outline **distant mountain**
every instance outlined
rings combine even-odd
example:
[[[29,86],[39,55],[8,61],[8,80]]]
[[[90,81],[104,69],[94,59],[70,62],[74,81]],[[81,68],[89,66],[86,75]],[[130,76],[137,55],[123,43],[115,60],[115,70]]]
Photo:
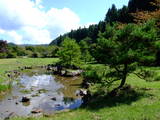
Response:
[[[21,44],[18,46],[48,46],[48,44],[35,44],[37,45],[33,44]]]
[[[17,46],[25,46],[23,47],[28,46],[48,46],[48,44],[16,44],[11,42],[7,44],[13,46],[19,45]]]

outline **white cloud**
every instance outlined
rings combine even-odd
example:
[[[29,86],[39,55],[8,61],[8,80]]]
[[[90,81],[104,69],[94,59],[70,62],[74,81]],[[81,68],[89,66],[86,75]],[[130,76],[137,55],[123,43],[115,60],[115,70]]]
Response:
[[[53,8],[46,13],[47,23],[48,23],[47,26],[48,30],[53,32],[51,32],[51,35],[55,37],[56,36],[57,36],[66,32],[68,32],[72,29],[75,29],[79,27],[80,26],[79,22],[80,24],[80,20],[79,18],[74,12],[67,8],[59,9]]]
[[[80,25],[80,20],[78,16],[71,10],[68,8],[59,9],[55,8],[51,8],[51,9],[47,11],[43,11],[42,0],[37,0],[33,1],[29,0],[0,0],[0,19],[1,17],[0,24],[0,35],[5,34],[7,35],[12,39],[8,40],[13,42],[20,43],[38,43],[36,44],[48,43],[60,34],[62,34],[76,28]]]
[[[26,27],[22,30],[24,31],[23,38],[24,40],[29,41],[33,44],[43,44],[50,43],[52,39],[50,35],[50,32],[46,29],[39,29],[31,27]]]
[[[44,8],[45,7],[41,5],[42,1],[43,0],[35,0],[35,2],[36,6],[40,9]]]
[[[78,27],[80,20],[78,16],[73,12],[69,9],[67,8],[59,9],[53,8],[49,11],[48,11],[46,15],[47,15],[48,21],[48,26],[52,27],[57,26],[55,27],[60,26],[60,28],[64,28],[65,31],[69,31],[72,27],[74,29]]]
[[[12,41],[9,42],[13,42],[17,44],[22,44],[22,36],[18,34],[14,31],[11,31],[7,33],[9,36],[9,37],[13,38]]]
[[[46,24],[44,17],[45,13],[37,8],[36,9],[36,4],[32,2],[29,0],[0,0],[0,15],[2,20],[1,24],[4,24],[4,26],[8,27],[3,29],[5,29],[9,28],[10,29],[15,29],[17,25],[17,29],[24,26],[25,25],[36,26],[40,27],[44,27]],[[14,25],[15,27],[11,26]],[[11,23],[13,24],[10,24]]]
[[[42,2],[42,0],[35,0],[35,4],[38,5],[40,5]]]
[[[4,34],[5,32],[5,30],[1,29],[0,30],[0,34]]]

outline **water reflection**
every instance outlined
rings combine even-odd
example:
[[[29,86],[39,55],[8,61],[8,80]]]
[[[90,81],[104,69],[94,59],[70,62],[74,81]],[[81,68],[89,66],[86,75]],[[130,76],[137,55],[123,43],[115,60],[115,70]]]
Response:
[[[30,76],[26,75],[22,75],[20,78],[20,83],[24,86],[25,86],[26,89],[30,89],[34,87],[37,88],[41,89],[40,88],[46,89],[50,88],[48,89],[54,88],[51,90],[53,90],[57,91],[58,89],[63,87],[63,86],[62,84],[55,81],[53,76],[51,75],[36,75]]]
[[[69,78],[60,77],[47,74],[42,74],[42,70],[41,69],[39,74],[37,69],[36,71],[35,69],[34,72],[25,73],[20,76],[19,75],[18,81],[13,83],[13,88],[11,92],[12,93],[8,95],[1,101],[0,102],[0,118],[4,118],[13,111],[16,115],[23,116],[30,115],[32,110],[36,108],[41,109],[45,112],[49,113],[53,113],[57,110],[70,109],[74,109],[78,107],[82,104],[82,102],[81,98],[78,98],[75,93],[78,88],[79,90],[79,86],[78,86],[81,82],[81,78],[77,77]],[[25,103],[20,102],[23,96],[30,98],[30,101]],[[35,75],[35,70],[36,72],[36,74]]]

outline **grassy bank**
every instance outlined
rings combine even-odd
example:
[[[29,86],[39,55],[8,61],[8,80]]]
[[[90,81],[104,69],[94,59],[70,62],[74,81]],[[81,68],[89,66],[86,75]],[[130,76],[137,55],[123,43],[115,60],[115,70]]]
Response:
[[[29,66],[34,66],[45,65],[53,63],[59,60],[56,58],[17,58],[15,59],[0,59],[0,91],[4,91],[8,89],[9,86],[4,83],[10,79],[7,76],[6,71],[16,70],[20,67]]]
[[[160,120],[160,92],[160,81],[148,82],[135,76],[135,75],[131,74],[127,79],[127,84],[131,86],[131,90],[124,90],[124,95],[117,97],[113,97],[115,98],[104,96],[106,95],[97,96],[92,100],[90,102],[87,107],[76,109],[78,110],[72,110],[67,112],[63,112],[59,113],[49,116],[44,115],[44,116],[33,118],[35,117],[23,118],[11,118],[14,120],[72,120],[122,120]],[[150,68],[150,69],[159,71],[159,68]]]

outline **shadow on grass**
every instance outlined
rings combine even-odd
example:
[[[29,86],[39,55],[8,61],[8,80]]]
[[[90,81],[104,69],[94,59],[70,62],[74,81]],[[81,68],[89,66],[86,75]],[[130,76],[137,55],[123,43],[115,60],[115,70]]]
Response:
[[[93,95],[88,102],[89,103],[87,103],[80,108],[84,109],[82,108],[94,111],[98,111],[98,110],[106,107],[110,107],[119,106],[125,104],[129,105],[133,102],[145,97],[153,96],[153,95],[146,93],[145,90],[132,88],[130,86],[126,86],[121,89],[115,92],[108,93],[107,95]]]

